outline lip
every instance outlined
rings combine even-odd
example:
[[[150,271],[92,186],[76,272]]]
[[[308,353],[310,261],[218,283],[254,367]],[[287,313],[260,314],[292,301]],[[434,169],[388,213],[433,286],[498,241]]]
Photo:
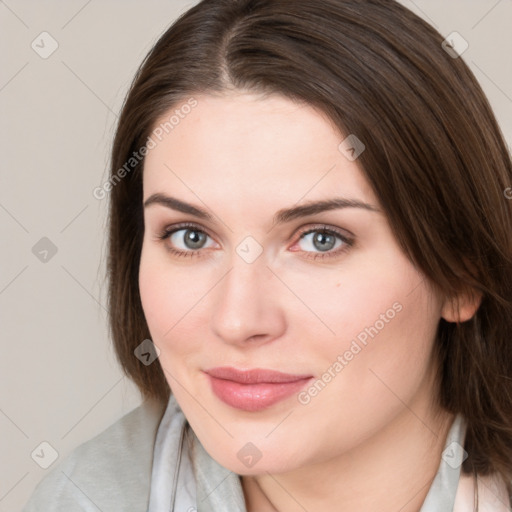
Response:
[[[241,370],[231,367],[217,367],[205,371],[209,378],[213,393],[223,402],[237,409],[253,412],[265,409],[289,397],[300,390],[311,380],[313,376],[307,375],[288,374],[272,370],[258,368],[247,370]]]

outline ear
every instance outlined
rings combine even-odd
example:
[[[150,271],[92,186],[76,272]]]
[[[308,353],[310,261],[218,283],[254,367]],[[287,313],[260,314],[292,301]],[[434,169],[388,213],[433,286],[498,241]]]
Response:
[[[446,298],[443,304],[440,316],[448,322],[459,323],[469,320],[474,316],[480,305],[482,300],[482,293],[473,289],[471,291],[465,292],[455,296]]]

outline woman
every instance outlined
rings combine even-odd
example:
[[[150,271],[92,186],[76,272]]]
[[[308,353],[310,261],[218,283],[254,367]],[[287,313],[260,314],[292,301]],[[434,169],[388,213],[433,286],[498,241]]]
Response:
[[[512,165],[499,128],[480,87],[466,65],[435,30],[399,4],[386,0],[205,0],[185,13],[157,42],[137,74],[122,111],[112,152],[109,268],[111,329],[119,362],[147,399],[143,405],[76,451],[39,486],[25,510],[258,511],[370,510],[412,512],[509,510],[512,480],[512,204],[506,195],[512,182]]]

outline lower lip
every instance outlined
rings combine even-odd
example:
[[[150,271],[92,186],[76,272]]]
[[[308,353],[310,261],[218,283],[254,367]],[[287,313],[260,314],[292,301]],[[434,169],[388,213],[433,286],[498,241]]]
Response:
[[[310,377],[291,382],[275,383],[242,384],[227,380],[216,378],[208,374],[212,388],[213,393],[221,400],[232,407],[242,410],[252,412],[259,411],[269,407],[283,400],[300,391],[311,379]]]

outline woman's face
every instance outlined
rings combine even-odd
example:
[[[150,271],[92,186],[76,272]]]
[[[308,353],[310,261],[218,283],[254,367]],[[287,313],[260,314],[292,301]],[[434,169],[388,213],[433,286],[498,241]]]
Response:
[[[221,96],[196,96],[193,109],[176,107],[157,123],[164,122],[178,109],[175,121],[159,131],[146,157],[144,173],[145,229],[139,280],[142,303],[152,339],[160,351],[159,361],[174,395],[203,446],[218,463],[239,474],[283,472],[331,459],[367,442],[392,425],[428,418],[433,390],[432,346],[443,305],[420,273],[400,250],[377,200],[358,165],[357,152],[350,151],[351,138],[339,147],[344,139],[319,111],[277,95],[266,97],[234,92]],[[282,373],[246,372],[255,369]]]

